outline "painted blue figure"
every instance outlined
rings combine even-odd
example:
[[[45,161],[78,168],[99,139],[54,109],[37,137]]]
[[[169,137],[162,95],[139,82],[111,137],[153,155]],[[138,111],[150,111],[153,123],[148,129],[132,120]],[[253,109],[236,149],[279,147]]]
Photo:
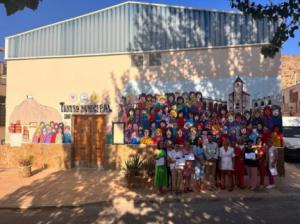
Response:
[[[140,122],[143,128],[144,129],[148,129],[149,127],[149,122],[148,115],[146,111],[147,110],[142,110],[142,115],[140,117]]]
[[[63,143],[72,143],[72,138],[70,126],[65,126],[63,137]]]
[[[282,117],[281,110],[280,106],[274,105],[272,108],[272,119],[273,127],[278,127],[281,133],[282,131]]]

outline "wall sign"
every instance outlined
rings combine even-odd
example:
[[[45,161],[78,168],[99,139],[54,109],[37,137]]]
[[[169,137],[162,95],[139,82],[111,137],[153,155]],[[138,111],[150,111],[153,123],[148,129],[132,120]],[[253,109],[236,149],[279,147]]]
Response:
[[[70,114],[65,114],[64,117],[66,119],[71,119],[71,115],[72,113],[87,114],[107,114],[111,112],[113,112],[112,111],[109,104],[97,104],[79,105],[68,105],[64,103],[66,102],[61,102],[60,105],[60,109],[62,113],[68,113]]]

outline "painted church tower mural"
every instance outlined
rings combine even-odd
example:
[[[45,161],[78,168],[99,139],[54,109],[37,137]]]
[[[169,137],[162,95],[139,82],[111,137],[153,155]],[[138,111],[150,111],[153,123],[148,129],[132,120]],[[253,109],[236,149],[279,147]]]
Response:
[[[237,77],[233,84],[233,92],[230,93],[228,97],[228,110],[233,112],[235,113],[239,113],[243,114],[246,111],[251,109],[251,95],[244,90],[244,81],[239,77]]]

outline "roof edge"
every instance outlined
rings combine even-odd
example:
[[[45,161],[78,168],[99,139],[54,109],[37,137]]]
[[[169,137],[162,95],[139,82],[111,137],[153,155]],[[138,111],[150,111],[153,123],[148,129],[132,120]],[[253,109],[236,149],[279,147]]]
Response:
[[[233,11],[219,10],[213,9],[197,8],[185,6],[171,5],[165,4],[153,3],[134,1],[126,1],[121,3],[110,6],[91,12],[77,16],[67,19],[56,22],[46,25],[35,28],[19,33],[5,37],[6,38],[8,39],[19,36],[29,33],[39,30],[54,26],[60,24],[75,20],[81,18],[95,14],[105,11],[115,8],[125,5],[130,4],[135,4],[142,5],[155,6],[166,7],[182,9],[197,10],[201,11],[216,12],[234,14],[243,15],[243,12]]]

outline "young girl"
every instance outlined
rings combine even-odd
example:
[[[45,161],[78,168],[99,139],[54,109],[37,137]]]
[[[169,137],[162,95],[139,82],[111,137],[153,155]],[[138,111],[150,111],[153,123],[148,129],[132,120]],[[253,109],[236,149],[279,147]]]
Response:
[[[258,156],[258,170],[260,178],[259,187],[260,189],[264,188],[264,181],[266,173],[266,150],[264,145],[263,144],[262,140],[259,138],[257,141],[257,146],[256,148]]]
[[[252,140],[248,140],[247,145],[244,152],[244,162],[246,166],[249,179],[249,183],[248,185],[250,190],[255,190],[257,186],[257,172],[258,164],[257,153],[255,149],[253,147],[253,142]]]
[[[190,192],[192,191],[191,187],[191,183],[192,175],[194,172],[194,163],[195,159],[194,155],[192,151],[192,149],[188,143],[185,144],[184,155],[185,163],[183,171],[183,175],[184,189],[185,192]]]
[[[267,170],[269,178],[269,185],[265,188],[270,189],[275,188],[275,182],[274,177],[277,176],[278,172],[277,171],[277,166],[278,154],[277,149],[271,144],[273,144],[271,140],[269,139],[266,144],[267,162]]]
[[[232,191],[233,189],[233,174],[234,166],[233,168],[235,153],[234,155],[234,150],[231,146],[230,148],[230,143],[229,139],[225,139],[223,142],[223,146],[221,147],[219,152],[220,162],[220,168],[219,166],[221,173],[221,188],[224,189],[225,189],[226,178],[227,176],[229,180],[229,184],[228,191]]]
[[[163,188],[168,186],[168,179],[166,161],[166,156],[167,158],[166,152],[163,148],[163,143],[162,141],[157,144],[157,149],[155,150],[156,162],[155,170],[154,185],[159,191],[160,194],[164,193],[163,192]]]
[[[201,192],[203,189],[203,185],[202,183],[204,179],[204,173],[205,157],[203,147],[202,138],[197,136],[196,145],[193,145],[193,152],[195,156],[195,167],[194,178],[196,182],[195,185],[196,191]]]

